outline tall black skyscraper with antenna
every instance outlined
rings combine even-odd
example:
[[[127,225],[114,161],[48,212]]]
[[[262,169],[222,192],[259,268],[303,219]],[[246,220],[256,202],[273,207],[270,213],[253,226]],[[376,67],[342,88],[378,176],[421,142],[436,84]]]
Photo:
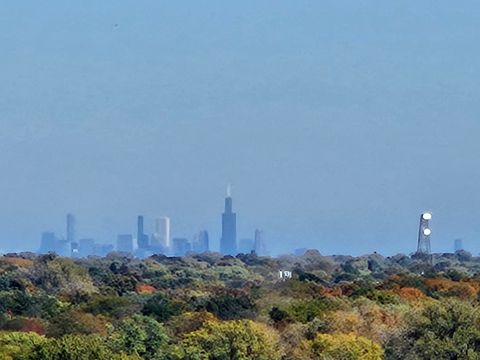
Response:
[[[229,255],[237,255],[237,247],[236,218],[236,214],[232,211],[233,207],[231,193],[231,188],[230,184],[227,188],[227,196],[225,200],[225,210],[222,216],[222,235],[220,245],[220,250],[222,254]]]

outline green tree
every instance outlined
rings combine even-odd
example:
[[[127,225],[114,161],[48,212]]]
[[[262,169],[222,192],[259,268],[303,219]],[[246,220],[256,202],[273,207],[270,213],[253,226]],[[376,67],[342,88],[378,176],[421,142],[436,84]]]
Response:
[[[287,320],[289,316],[287,312],[283,310],[276,306],[275,306],[269,311],[269,315],[272,320],[276,323],[286,320]]]
[[[143,314],[149,316],[154,316],[158,321],[163,322],[167,321],[173,316],[177,315],[181,313],[181,306],[178,302],[173,302],[161,293],[157,293],[149,298],[145,304],[142,311]]]
[[[22,291],[18,290],[14,290],[10,291],[0,291],[0,313],[10,313],[16,315],[22,315],[26,313],[32,304],[31,299],[27,294]]]
[[[34,284],[40,287],[48,293],[52,293],[71,302],[79,303],[98,291],[94,285],[86,269],[80,266],[70,259],[64,258],[59,258],[50,254],[39,257],[34,261],[34,266],[31,270],[31,276]]]
[[[117,326],[113,329],[109,337],[109,343],[111,348],[117,352],[124,352],[133,355],[138,355],[146,359],[156,359],[161,357],[164,353],[168,344],[168,337],[162,324],[151,318],[145,316],[137,315],[129,319],[124,320]]]
[[[125,296],[120,296],[96,295],[82,308],[87,312],[97,315],[102,315],[117,319],[121,319],[139,312],[143,306],[140,302],[137,295]]]
[[[390,338],[386,345],[386,354],[388,359],[434,359],[439,360],[446,359],[480,359],[480,310],[468,303],[449,299],[428,306],[419,313],[412,314],[405,329],[397,332]]]
[[[93,334],[98,334],[107,335],[107,321],[101,316],[97,316],[77,310],[69,310],[58,315],[51,320],[47,329],[47,335],[51,337],[60,337],[71,334],[80,334],[84,335]]]
[[[338,309],[339,305],[337,301],[333,299],[326,297],[316,299],[312,300],[300,300],[295,302],[291,304],[287,310],[287,314],[288,313],[296,320],[303,323],[307,323],[313,320],[314,318],[323,316],[326,313]]]
[[[255,303],[249,294],[245,291],[231,290],[225,293],[223,289],[220,294],[216,294],[209,299],[206,305],[206,310],[214,314],[223,320],[235,320],[249,318],[253,318],[256,312],[256,307]]]

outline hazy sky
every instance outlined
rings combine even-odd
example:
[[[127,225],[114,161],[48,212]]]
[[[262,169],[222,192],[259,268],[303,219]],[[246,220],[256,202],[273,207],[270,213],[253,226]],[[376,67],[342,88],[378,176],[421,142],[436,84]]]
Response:
[[[264,229],[270,249],[277,253],[300,247],[315,247],[325,254],[339,253],[360,254],[376,250],[386,254],[415,251],[419,213],[427,209],[433,212],[432,250],[451,251],[454,238],[463,237],[465,247],[476,254],[480,251],[480,100],[480,3],[476,1],[260,1],[173,1],[147,0],[17,1],[2,1],[0,11],[0,250],[37,249],[41,231],[52,230],[64,236],[64,216],[69,210],[77,216],[79,237],[94,237],[102,242],[113,242],[117,233],[134,232],[137,213],[146,214],[148,231],[155,216],[171,215],[174,236],[190,236],[202,228],[208,229],[215,249],[218,245],[221,212],[227,182],[233,183],[234,208],[238,212],[239,238],[252,237],[256,226]]]

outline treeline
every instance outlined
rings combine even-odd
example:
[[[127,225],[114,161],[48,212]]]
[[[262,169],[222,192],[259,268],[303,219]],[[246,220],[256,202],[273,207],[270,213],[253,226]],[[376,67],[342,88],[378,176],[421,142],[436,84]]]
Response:
[[[210,253],[180,258],[153,256],[145,260],[134,259],[123,254],[111,254],[105,258],[69,259],[54,255],[10,254],[0,257],[0,359],[96,360],[109,359],[260,359],[480,359],[480,313],[478,303],[480,288],[480,260],[463,251],[452,254],[438,254],[432,258],[400,255],[388,258],[376,254],[360,257],[323,257],[316,251],[309,251],[303,256],[285,256],[277,258],[266,258],[243,254],[233,257]],[[279,270],[292,272],[292,279],[283,280],[279,278]]]

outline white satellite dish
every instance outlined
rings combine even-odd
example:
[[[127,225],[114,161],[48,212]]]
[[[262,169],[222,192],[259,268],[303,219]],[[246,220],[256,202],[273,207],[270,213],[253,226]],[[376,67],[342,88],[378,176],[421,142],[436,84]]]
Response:
[[[428,213],[424,213],[422,216],[423,219],[426,220],[431,220],[432,218],[432,214],[427,212]]]

